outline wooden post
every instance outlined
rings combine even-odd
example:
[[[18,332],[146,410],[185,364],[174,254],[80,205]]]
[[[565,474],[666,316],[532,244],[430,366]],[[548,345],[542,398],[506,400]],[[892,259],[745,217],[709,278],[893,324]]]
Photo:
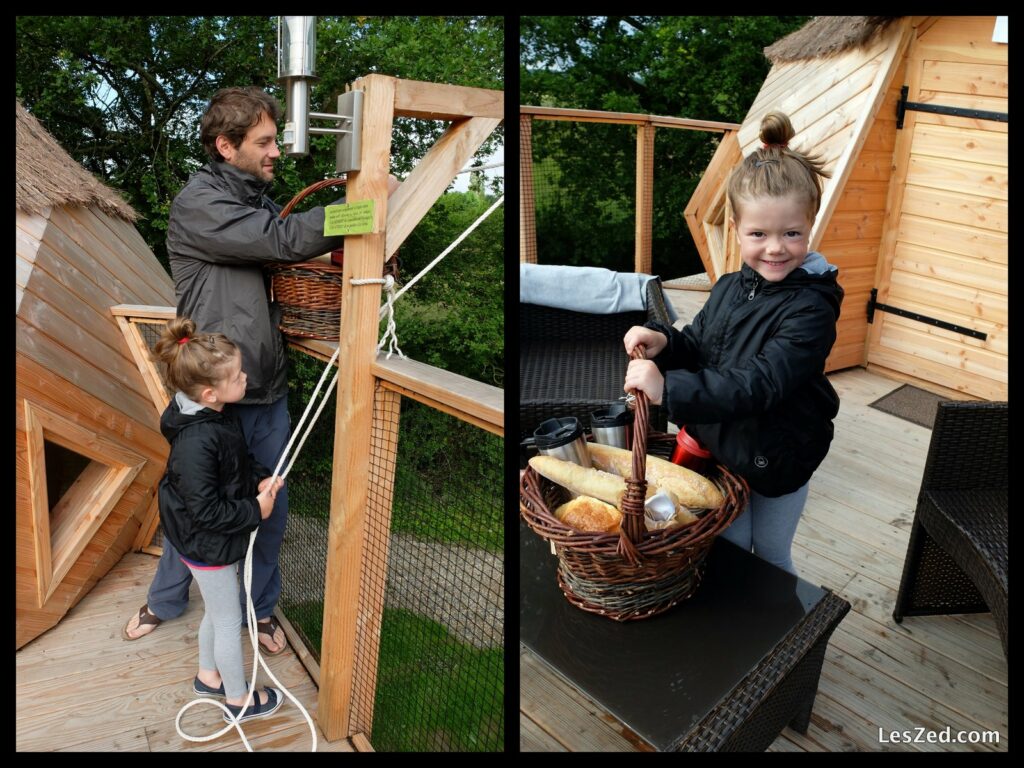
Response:
[[[520,114],[520,262],[537,263],[535,211],[532,165],[532,116]]]
[[[374,199],[374,232],[345,239],[345,272],[341,302],[339,370],[330,516],[327,551],[318,718],[325,739],[332,741],[351,735],[350,721],[357,626],[360,622],[359,601],[365,521],[368,493],[374,387],[371,365],[375,359],[381,284],[351,285],[351,279],[380,278],[384,261],[387,212],[387,186],[395,95],[395,78],[372,74],[357,81],[352,87],[364,90],[361,171],[349,174],[347,201]]]
[[[648,122],[637,126],[636,193],[636,216],[635,271],[639,273],[652,274],[652,232],[653,210],[654,154],[654,126]]]

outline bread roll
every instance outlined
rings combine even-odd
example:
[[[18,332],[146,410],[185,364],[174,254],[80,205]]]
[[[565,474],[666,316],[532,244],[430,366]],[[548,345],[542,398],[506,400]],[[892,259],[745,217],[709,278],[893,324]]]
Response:
[[[587,496],[580,496],[560,506],[555,511],[555,517],[566,525],[582,531],[593,532],[615,533],[619,530],[623,514],[612,505],[595,498]]]
[[[718,488],[704,476],[689,469],[657,457],[646,455],[646,479],[649,484],[657,486],[672,492],[680,504],[690,508],[716,508],[724,502],[724,498]],[[606,445],[588,442],[587,447],[593,464],[597,469],[626,477],[632,474],[632,452]]]
[[[590,496],[620,508],[626,486],[623,477],[596,469],[583,467],[572,462],[545,455],[538,455],[529,460],[530,466],[542,476],[567,489],[576,496]]]

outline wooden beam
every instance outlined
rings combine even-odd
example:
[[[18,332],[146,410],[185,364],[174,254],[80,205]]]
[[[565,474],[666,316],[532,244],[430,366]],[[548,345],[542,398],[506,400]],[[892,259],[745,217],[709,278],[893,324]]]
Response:
[[[353,86],[364,90],[364,114],[360,171],[350,173],[347,188],[348,202],[369,199],[376,201],[373,232],[346,238],[340,325],[340,358],[346,362],[339,369],[330,515],[327,551],[318,720],[328,742],[351,736],[350,722],[363,716],[353,717],[353,671],[356,661],[356,629],[364,623],[359,611],[365,516],[367,510],[373,409],[374,379],[371,369],[376,353],[381,284],[375,283],[353,286],[351,279],[379,279],[385,256],[384,224],[387,220],[388,194],[387,186],[395,99],[395,79],[372,74],[355,82]],[[373,701],[361,703],[372,708]]]
[[[142,551],[149,547],[160,521],[159,516],[159,502],[158,495],[155,488],[152,491],[152,497],[147,511],[141,521],[140,528],[131,548],[134,551]]]
[[[386,235],[386,259],[394,254],[424,216],[501,120],[484,116],[455,121],[413,170],[389,201]]]
[[[29,489],[31,508],[30,516],[34,555],[33,566],[36,572],[36,607],[41,608],[44,604],[49,590],[52,571],[48,497],[47,490],[45,459],[45,448],[42,422],[36,416],[37,411],[32,408],[29,399],[24,399],[24,412]]]
[[[370,368],[374,376],[403,388],[411,393],[419,393],[436,403],[438,408],[468,421],[472,417],[488,426],[482,427],[501,435],[504,427],[504,390],[412,360],[395,357],[388,361],[382,354]]]
[[[630,124],[654,124],[658,127],[684,128],[716,132],[740,129],[740,124],[679,118],[635,113],[625,113],[575,109],[550,108],[520,105],[520,114],[533,116],[538,119]]]
[[[357,752],[375,752],[371,744],[363,732],[352,735],[351,742]]]
[[[532,154],[532,117],[521,113],[520,118],[520,217],[520,262],[537,263],[535,207]]]
[[[833,177],[827,186],[810,237],[809,249],[813,251],[819,248],[833,213],[848,179],[853,170],[852,159],[857,157],[868,135],[870,126],[884,101],[893,77],[899,69],[899,64],[906,52],[913,34],[909,17],[904,17],[894,24],[893,38],[883,54],[877,77],[881,81],[872,84],[873,94],[871,104],[860,115],[856,122],[855,139],[847,144],[834,167],[841,170],[840,177]]]
[[[387,388],[467,421],[495,434],[504,434],[504,390],[413,360],[394,357],[389,361],[384,353],[379,353],[371,366],[371,371],[375,377],[381,379]],[[292,338],[289,345],[327,363],[333,355],[338,344],[320,340]]]
[[[136,305],[126,304],[119,304],[110,308],[110,313],[116,317],[131,317],[139,319],[166,320],[172,320],[176,315],[176,308],[167,306]]]
[[[137,366],[147,390],[157,411],[158,417],[162,415],[170,400],[167,390],[149,355],[149,350],[137,326],[129,321],[123,316],[114,316],[124,337],[128,349]]]
[[[716,238],[708,238],[708,229],[718,226],[716,214],[719,205],[723,206],[724,187],[730,171],[742,158],[736,131],[728,131],[722,137],[710,162],[685,209],[684,216],[696,245],[704,267],[713,284],[723,272],[721,268],[726,261],[728,221],[726,217],[721,224],[721,242]]]
[[[394,116],[447,120],[457,120],[467,117],[478,117],[497,118],[500,122],[504,116],[504,91],[461,86],[394,79],[395,100],[394,105]]]
[[[655,128],[649,124],[637,125],[636,177],[635,252],[635,273],[652,274],[652,243]]]

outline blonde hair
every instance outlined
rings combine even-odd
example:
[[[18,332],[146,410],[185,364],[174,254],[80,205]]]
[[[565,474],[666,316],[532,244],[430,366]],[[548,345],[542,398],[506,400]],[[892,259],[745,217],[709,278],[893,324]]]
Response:
[[[824,161],[817,155],[806,155],[789,148],[788,143],[796,134],[787,115],[777,110],[764,115],[760,128],[760,138],[763,145],[748,156],[730,174],[727,184],[727,196],[735,218],[739,220],[741,203],[763,197],[773,198],[794,196],[807,202],[809,217],[812,221],[819,210],[822,194],[822,177],[830,179],[831,173],[824,171]]]
[[[153,349],[153,358],[165,365],[167,380],[174,389],[179,390],[193,400],[197,400],[204,387],[217,385],[225,376],[224,368],[239,354],[238,347],[222,333],[197,333],[195,323],[189,318],[177,317],[169,321]]]

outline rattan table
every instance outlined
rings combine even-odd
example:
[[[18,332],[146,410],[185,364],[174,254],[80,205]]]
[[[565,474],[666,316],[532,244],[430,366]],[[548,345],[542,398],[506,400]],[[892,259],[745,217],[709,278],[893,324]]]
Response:
[[[711,547],[702,584],[692,599],[660,616],[640,621],[620,623],[579,610],[568,603],[556,584],[557,561],[547,545],[520,520],[520,640],[558,674],[617,719],[651,747],[660,751],[760,751],[766,749],[787,725],[802,733],[807,730],[829,636],[850,608],[849,603],[830,592],[768,564],[719,537]]]

